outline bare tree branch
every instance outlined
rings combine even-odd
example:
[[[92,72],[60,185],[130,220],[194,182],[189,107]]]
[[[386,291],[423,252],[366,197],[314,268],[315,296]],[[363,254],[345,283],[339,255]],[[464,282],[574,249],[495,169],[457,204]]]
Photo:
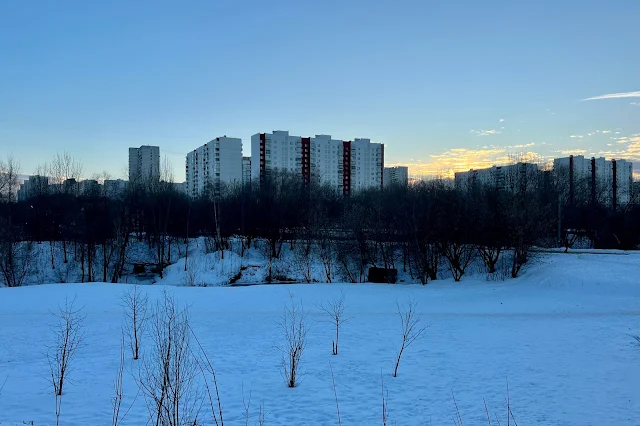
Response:
[[[291,302],[291,306],[286,306],[280,323],[279,324],[284,334],[285,340],[285,346],[278,348],[282,355],[282,363],[283,375],[288,387],[292,388],[296,386],[298,378],[299,367],[306,344],[307,327],[306,324],[307,313],[304,309],[302,304],[296,305],[293,299],[293,295],[290,293]]]
[[[126,291],[121,300],[124,311],[126,322],[123,328],[131,350],[133,359],[138,361],[140,354],[141,341],[147,319],[148,301],[148,296],[140,291],[138,285],[133,285],[133,287]]]
[[[341,291],[341,295],[326,304],[319,304],[320,309],[328,315],[331,323],[335,325],[335,339],[332,343],[332,355],[337,355],[338,353],[339,333],[341,325],[350,320],[350,318],[344,318],[344,311],[346,307],[345,302],[345,293]]]
[[[402,355],[405,349],[411,345],[414,341],[420,337],[427,327],[419,327],[420,319],[416,311],[417,305],[416,301],[410,301],[405,307],[401,307],[398,303],[398,313],[401,319],[402,331],[402,344],[397,356],[393,377],[397,377],[397,373]]]

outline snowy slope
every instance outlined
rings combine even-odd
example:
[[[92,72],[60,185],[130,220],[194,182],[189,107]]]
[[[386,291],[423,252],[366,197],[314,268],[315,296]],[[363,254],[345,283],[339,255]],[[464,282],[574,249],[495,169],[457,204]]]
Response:
[[[468,278],[457,284],[450,280],[419,285],[321,284],[197,288],[154,285],[141,287],[154,300],[166,288],[180,301],[190,305],[191,323],[217,369],[226,424],[244,424],[242,392],[247,400],[251,389],[250,425],[257,424],[258,405],[264,404],[266,425],[337,425],[337,419],[329,365],[333,365],[343,425],[381,425],[381,371],[388,394],[389,425],[451,425],[455,410],[451,395],[453,390],[465,425],[486,425],[483,398],[504,426],[507,377],[512,409],[519,425],[637,425],[640,408],[640,350],[631,336],[640,334],[640,255],[545,254],[517,280],[497,282]],[[118,364],[122,311],[120,298],[129,284],[56,284],[0,290],[0,386],[7,379],[0,398],[0,425],[12,425],[32,421],[38,426],[55,424],[54,398],[47,378],[46,346],[51,343],[52,311],[68,296],[84,307],[86,339],[72,368],[62,404],[62,426],[110,425],[113,384]],[[280,373],[280,355],[275,347],[282,344],[282,334],[277,324],[290,293],[310,311],[308,345],[303,358],[301,384],[292,390],[286,387]],[[427,333],[404,353],[397,379],[390,376],[401,337],[396,305],[412,299],[416,301]],[[342,328],[340,355],[331,357],[332,329],[317,305],[338,295],[345,291],[349,321]],[[148,416],[142,397],[138,396],[123,425],[144,425]],[[130,374],[125,373],[125,403],[128,407],[138,390]],[[140,361],[127,360],[127,371],[135,372]]]

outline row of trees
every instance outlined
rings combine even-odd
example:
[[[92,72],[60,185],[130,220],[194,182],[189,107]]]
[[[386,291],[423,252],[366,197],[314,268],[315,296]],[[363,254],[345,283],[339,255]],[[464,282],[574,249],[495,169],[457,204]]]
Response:
[[[473,260],[480,256],[489,273],[494,273],[501,254],[509,251],[510,273],[514,278],[528,259],[529,250],[533,245],[550,247],[569,242],[564,230],[580,230],[599,248],[633,249],[640,245],[640,207],[631,204],[614,211],[600,204],[570,205],[550,173],[542,173],[528,180],[527,184],[499,189],[480,185],[457,188],[445,181],[422,182],[406,187],[398,186],[362,191],[345,198],[333,188],[315,183],[305,184],[298,176],[286,173],[271,173],[262,182],[242,186],[211,188],[198,198],[190,198],[166,181],[144,182],[129,186],[117,198],[108,198],[99,193],[77,196],[63,192],[42,193],[22,203],[0,203],[0,268],[6,284],[19,286],[23,263],[17,259],[30,249],[24,242],[49,243],[51,255],[51,268],[55,268],[54,251],[62,251],[65,263],[72,261],[81,263],[82,281],[118,281],[125,271],[127,250],[133,239],[146,242],[154,254],[155,270],[161,277],[175,250],[188,257],[190,237],[204,236],[211,252],[229,248],[231,236],[241,243],[241,254],[258,240],[262,240],[269,263],[281,256],[283,246],[288,243],[304,261],[314,251],[322,260],[330,280],[330,268],[342,267],[349,281],[361,281],[369,266],[404,269],[423,282],[436,279],[443,259],[454,278],[459,281]]]

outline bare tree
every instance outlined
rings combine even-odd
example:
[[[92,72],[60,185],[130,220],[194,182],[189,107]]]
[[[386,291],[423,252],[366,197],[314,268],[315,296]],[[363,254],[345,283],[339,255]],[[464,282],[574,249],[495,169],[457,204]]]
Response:
[[[85,317],[80,308],[76,308],[74,299],[70,301],[65,298],[65,305],[58,308],[57,312],[53,313],[57,320],[53,330],[55,335],[53,345],[49,348],[48,355],[52,384],[56,395],[60,397],[63,393],[63,387],[69,372],[69,367],[84,339],[84,334],[83,330]]]
[[[209,405],[211,410],[211,415],[216,425],[217,426],[224,426],[222,405],[217,380],[217,375],[210,360],[196,335],[191,327],[189,326],[190,331],[192,336],[195,340],[199,348],[201,357],[196,357],[196,362],[204,380],[205,387],[209,401]],[[215,394],[216,403],[214,403],[213,393],[209,384],[208,376],[211,376]],[[216,414],[216,404],[217,406],[218,414]],[[219,415],[220,422],[218,422],[218,417]]]
[[[264,408],[262,404],[259,406],[258,421],[258,426],[264,426],[265,422],[264,417]]]
[[[242,399],[244,410],[244,412],[245,426],[249,426],[249,413],[252,393],[250,389],[249,395],[248,402],[245,401],[244,394],[244,387],[242,383],[242,391],[241,389],[242,395]]]
[[[139,394],[139,390],[131,404],[124,413],[121,412],[123,397],[124,399],[123,382],[123,377],[125,362],[125,341],[124,330],[121,336],[120,353],[119,365],[114,383],[114,395],[112,398],[112,426],[117,426],[121,425],[124,419],[133,406]]]
[[[336,388],[335,379],[333,371],[331,364],[331,362],[329,362],[330,369],[331,373],[333,389],[336,403],[338,426],[341,426],[341,419],[339,406],[339,402]]]
[[[453,400],[456,413],[456,417],[454,419],[455,425],[458,426],[463,426],[463,420],[454,394],[452,390],[452,398]]]
[[[75,307],[75,299],[71,301],[65,300],[65,305],[58,308],[58,312],[53,313],[57,320],[53,328],[54,338],[54,342],[49,348],[47,355],[50,371],[51,380],[55,396],[56,416],[56,425],[59,424],[64,383],[69,373],[70,364],[76,354],[84,339],[83,328],[85,316],[81,314],[81,309]]]
[[[187,308],[179,309],[175,299],[165,292],[161,300],[157,302],[152,316],[151,327],[152,347],[141,368],[138,378],[140,389],[145,397],[150,416],[150,422],[156,426],[173,426],[196,425],[201,407],[201,394],[197,379],[197,362],[190,347],[189,317]]]
[[[48,175],[50,179],[50,183],[54,185],[53,187],[58,193],[66,192],[74,188],[70,185],[63,185],[67,180],[76,182],[82,177],[83,171],[83,166],[72,157],[67,151],[61,153],[57,151],[56,155],[49,165],[45,167],[46,171],[44,175]]]
[[[306,346],[307,327],[306,323],[307,313],[304,309],[302,304],[296,305],[292,294],[290,294],[291,301],[291,305],[285,307],[281,322],[279,324],[284,334],[285,340],[285,346],[278,348],[282,354],[282,363],[283,375],[288,387],[292,388],[296,386],[298,378],[299,369],[303,353]]]
[[[125,359],[124,339],[124,335],[123,333],[121,339],[120,354],[120,358],[119,367],[116,374],[116,378],[114,382],[114,396],[112,399],[112,406],[113,410],[112,417],[112,426],[118,426],[122,420],[120,416],[120,410],[123,398],[123,375]]]
[[[342,291],[340,296],[331,301],[327,305],[321,304],[320,306],[321,310],[325,312],[329,317],[330,322],[335,325],[335,339],[332,343],[332,355],[337,355],[338,353],[339,336],[340,326],[351,318],[344,318],[344,311],[346,307],[345,302],[345,295]]]
[[[1,386],[0,384],[0,399],[2,395],[2,392],[5,386],[8,379],[8,375],[3,382]]]
[[[381,373],[381,377],[382,399],[382,424],[383,426],[387,426],[388,416],[388,392],[385,392],[384,383],[384,379],[382,375],[382,370]]]
[[[22,241],[17,227],[12,226],[11,222],[0,218],[0,282],[8,287],[18,287],[22,285],[27,277],[33,256],[33,243],[30,241]]]
[[[123,329],[127,337],[134,361],[139,359],[141,342],[144,329],[147,318],[148,302],[148,296],[144,293],[140,291],[138,285],[135,285],[122,295],[122,304],[124,311],[126,323]]]
[[[292,265],[294,269],[303,279],[305,283],[309,283],[313,282],[312,266],[314,265],[314,260],[313,258],[315,254],[313,250],[314,244],[312,231],[307,228],[302,231],[302,235],[297,239],[293,254]]]
[[[393,375],[393,377],[397,377],[397,373],[402,355],[406,348],[410,346],[425,331],[426,327],[420,327],[420,319],[416,311],[417,305],[416,301],[410,301],[406,306],[402,307],[398,304],[398,315],[400,316],[402,328],[402,343],[398,353]]]
[[[321,262],[323,266],[324,273],[327,283],[331,283],[333,278],[334,272],[334,265],[336,254],[336,250],[335,243],[330,236],[327,236],[325,232],[321,232],[319,238],[318,246],[319,250],[319,255]]]
[[[448,241],[441,244],[440,249],[443,255],[447,260],[449,264],[449,268],[455,281],[460,281],[467,268],[474,260],[476,253],[476,248],[472,245],[460,242]]]
[[[19,181],[20,165],[10,154],[6,160],[0,160],[0,202],[10,202],[15,201],[17,189],[19,185]]]

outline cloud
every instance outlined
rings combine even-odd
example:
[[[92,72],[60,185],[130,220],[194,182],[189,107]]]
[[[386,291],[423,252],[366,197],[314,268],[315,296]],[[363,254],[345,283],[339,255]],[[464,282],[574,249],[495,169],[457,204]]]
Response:
[[[420,163],[420,161],[402,164],[398,163],[397,165],[401,165],[408,166],[412,175],[428,177],[439,177],[452,178],[455,172],[466,171],[473,169],[489,168],[495,165],[502,165],[511,164],[515,161],[532,161],[541,162],[545,160],[540,154],[528,151],[513,153],[512,148],[525,148],[533,145],[533,142],[528,144],[505,147],[486,146],[480,149],[454,148],[446,151],[440,154],[431,155],[429,160]]]
[[[501,123],[505,121],[505,120],[506,119],[502,118],[500,119],[499,120],[500,124]]]
[[[408,166],[411,175],[425,177],[437,177],[452,178],[455,172],[486,168],[503,165],[512,164],[516,161],[528,161],[546,165],[552,158],[573,155],[580,155],[621,159],[634,162],[634,173],[640,174],[640,169],[636,170],[637,166],[640,165],[640,133],[615,138],[617,143],[613,143],[604,150],[596,150],[592,147],[577,148],[551,151],[550,144],[545,142],[539,143],[532,142],[510,146],[500,146],[488,144],[476,149],[460,148],[449,149],[439,154],[430,155],[423,161],[412,159],[407,163],[390,164],[389,166],[398,165]],[[533,146],[547,145],[544,154],[533,151]]]
[[[634,92],[629,92],[613,93],[602,95],[597,96],[584,99],[582,100],[584,101],[597,100],[607,99],[630,98],[634,98],[639,97],[640,99],[640,91],[632,91]]]
[[[603,130],[602,133],[605,134],[611,133],[611,130]]]
[[[635,102],[630,102],[630,105],[636,106],[640,106],[640,102],[633,101]]]
[[[607,146],[616,149],[611,149],[608,151],[602,151],[598,153],[599,156],[603,156],[610,159],[611,158],[622,159],[636,163],[640,162],[640,133],[627,136],[615,138],[617,144],[608,144]]]
[[[533,142],[531,142],[526,144],[522,144],[511,146],[506,147],[508,148],[516,148],[518,149],[530,147],[534,146],[536,144]]]
[[[490,130],[471,130],[470,133],[474,133],[478,136],[488,136],[492,135],[501,134],[502,132],[498,130],[492,129],[488,129]]]
[[[584,137],[581,135],[570,135],[570,138],[577,138],[581,139]]]
[[[565,150],[555,151],[558,153],[564,155],[584,155],[586,154],[586,150],[584,149],[573,149],[571,150]]]

